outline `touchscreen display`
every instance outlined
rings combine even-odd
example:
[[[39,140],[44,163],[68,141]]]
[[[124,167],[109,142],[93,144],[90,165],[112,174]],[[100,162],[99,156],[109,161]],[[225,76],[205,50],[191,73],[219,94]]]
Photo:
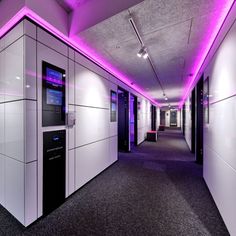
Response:
[[[61,72],[54,70],[50,68],[46,68],[46,79],[47,83],[53,85],[55,87],[62,87],[63,83],[62,77],[63,79],[63,74]]]
[[[47,89],[46,92],[46,98],[47,96],[46,103],[49,105],[56,105],[61,106],[62,104],[62,98],[63,94],[62,91],[59,91],[51,89]]]

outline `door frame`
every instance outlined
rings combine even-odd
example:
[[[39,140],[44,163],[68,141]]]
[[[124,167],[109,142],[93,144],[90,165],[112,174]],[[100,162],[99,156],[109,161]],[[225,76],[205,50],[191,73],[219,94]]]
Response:
[[[203,164],[203,123],[203,88],[204,80],[204,76],[202,73],[202,75],[196,86],[196,152],[195,154],[196,158],[196,162],[199,164]]]
[[[130,130],[129,123],[129,112],[130,108],[129,107],[130,97],[129,92],[121,87],[118,87],[117,92],[118,92],[118,119],[117,125],[118,135],[118,151],[130,152],[130,141],[129,128]],[[125,95],[127,98],[127,103],[125,109],[125,119],[124,123],[125,127],[125,134],[126,142],[125,146],[127,146],[123,149],[120,149],[119,142],[119,94],[119,90],[123,91]]]
[[[191,125],[192,129],[191,136],[191,152],[194,153],[195,153],[196,145],[195,146],[196,142],[196,111],[195,113],[196,107],[196,94],[195,94],[196,92],[195,87],[192,91],[191,98]]]

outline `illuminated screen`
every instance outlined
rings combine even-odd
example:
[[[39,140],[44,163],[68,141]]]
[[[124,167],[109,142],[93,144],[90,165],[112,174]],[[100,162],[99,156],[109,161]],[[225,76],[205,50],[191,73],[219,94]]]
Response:
[[[117,101],[117,97],[116,92],[111,91],[111,100],[112,102],[116,102]]]
[[[47,83],[53,85],[55,87],[62,87],[63,83],[63,75],[62,73],[57,71],[50,68],[46,68],[46,79]]]
[[[116,104],[114,103],[113,102],[111,108],[112,112],[115,112],[116,110]]]
[[[62,91],[59,91],[51,89],[47,89],[46,95],[47,97],[47,104],[50,105],[56,105],[61,106],[62,104],[62,98],[63,94]]]

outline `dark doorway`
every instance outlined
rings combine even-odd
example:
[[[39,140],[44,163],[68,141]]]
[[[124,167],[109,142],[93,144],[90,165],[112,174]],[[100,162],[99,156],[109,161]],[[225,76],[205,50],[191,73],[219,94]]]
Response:
[[[196,89],[196,162],[200,164],[204,163],[203,162],[203,81],[204,79],[203,74],[197,84]]]
[[[161,109],[160,114],[160,124],[161,126],[165,126],[165,111],[162,111]]]
[[[185,123],[186,115],[186,111],[185,108],[186,110],[185,105],[184,103],[182,110],[182,127],[184,137],[185,135]]]
[[[173,127],[177,127],[177,111],[175,110],[171,110],[170,113],[170,126]]]
[[[129,127],[130,136],[129,134],[130,140],[130,147],[132,150],[132,147],[137,145],[137,97],[132,94],[130,94],[130,103],[129,107],[130,115],[129,121],[130,125]]]
[[[156,123],[157,118],[156,113],[156,108],[153,104],[151,107],[151,129],[155,131],[157,130]]]
[[[130,150],[129,135],[129,93],[125,90],[121,88],[118,88],[118,147],[119,151],[128,151]]]
[[[195,108],[196,104],[195,99],[195,92],[196,94],[195,87],[192,92],[191,99],[191,123],[192,127],[191,142],[191,152],[194,153],[195,153],[195,149],[196,137],[195,133],[196,127],[196,119]]]

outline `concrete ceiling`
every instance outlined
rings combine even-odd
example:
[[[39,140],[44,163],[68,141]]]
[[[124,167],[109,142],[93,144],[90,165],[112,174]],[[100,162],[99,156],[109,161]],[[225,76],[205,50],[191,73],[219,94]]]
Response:
[[[227,0],[197,0],[145,0],[140,3],[126,9],[92,26],[77,34],[81,39],[115,67],[127,75],[136,84],[145,90],[151,96],[163,105],[177,105],[183,95],[185,83],[191,77],[193,65],[199,58],[199,53],[205,45],[206,39],[211,32],[212,28],[209,28],[209,23],[215,20]],[[165,93],[169,99],[167,103],[163,97],[163,92],[151,67],[147,60],[140,58],[136,55],[140,48],[140,44],[128,20],[130,11],[146,47],[155,67]],[[68,0],[58,0],[68,10],[74,10],[68,4]],[[77,4],[87,2],[83,0],[78,1],[74,0]]]

